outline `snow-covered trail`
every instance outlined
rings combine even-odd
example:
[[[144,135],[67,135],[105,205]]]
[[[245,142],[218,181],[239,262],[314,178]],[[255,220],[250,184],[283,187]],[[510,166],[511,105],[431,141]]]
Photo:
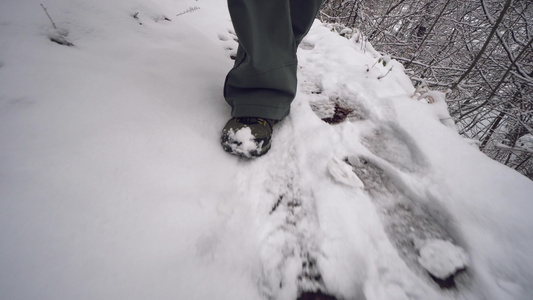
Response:
[[[528,255],[533,246],[531,217],[533,186],[526,178],[488,159],[442,123],[444,108],[410,98],[414,90],[399,64],[374,65],[380,55],[369,46],[339,36],[317,22],[299,49],[300,85],[290,116],[277,125],[270,154],[255,160],[238,159],[223,152],[218,142],[220,131],[229,116],[229,108],[222,99],[222,82],[233,61],[229,57],[236,47],[224,2],[211,0],[109,1],[54,0],[44,3],[60,30],[56,33],[39,5],[29,0],[0,3],[0,299],[295,299],[301,290],[319,289],[342,299],[530,299],[533,294],[533,259]],[[423,236],[440,238],[448,235],[468,254],[467,279],[454,290],[443,290],[433,283],[417,261],[418,245],[401,246]],[[320,119],[330,117],[336,104],[350,112],[346,121],[331,126]],[[74,47],[57,45],[48,39],[66,32]],[[418,219],[435,223],[427,226],[416,223]],[[414,223],[402,221],[406,214]],[[392,72],[378,80],[393,66]],[[405,232],[410,225],[415,233]]]

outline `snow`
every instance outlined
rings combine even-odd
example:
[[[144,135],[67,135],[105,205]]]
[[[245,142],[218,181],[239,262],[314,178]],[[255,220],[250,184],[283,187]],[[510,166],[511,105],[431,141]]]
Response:
[[[436,277],[443,280],[455,274],[457,270],[465,269],[468,265],[467,261],[468,261],[467,255],[463,249],[448,241],[433,239],[425,242],[420,248],[420,253],[419,262],[427,271]]]
[[[231,152],[250,158],[252,153],[256,153],[260,152],[263,142],[259,143],[259,144],[255,142],[252,132],[251,128],[245,127],[235,132],[233,129],[229,129],[228,136],[229,142],[226,144],[231,148]]]
[[[416,92],[399,62],[375,63],[383,56],[358,36],[347,40],[317,21],[299,49],[299,90],[289,116],[275,126],[272,147],[268,155],[252,160],[231,156],[220,148],[220,133],[231,111],[222,97],[223,79],[233,63],[236,44],[225,2],[210,0],[117,0],[109,1],[53,0],[43,3],[59,29],[55,30],[39,4],[29,0],[0,3],[0,286],[1,299],[295,299],[302,289],[319,289],[342,299],[533,299],[533,218],[533,183],[516,172],[489,159],[462,138],[442,118],[447,114],[444,100],[433,103],[410,98]],[[465,275],[458,276],[456,289],[444,290],[432,281],[423,266],[440,266],[446,257],[459,253],[462,248],[468,257]],[[424,237],[449,241],[440,258],[431,260],[408,243]],[[320,120],[334,114],[336,105],[350,112],[344,121],[332,126]],[[49,37],[58,35],[72,43],[71,47],[51,42]]]
[[[348,164],[344,163],[336,157],[332,157],[332,158],[328,164],[328,170],[333,179],[338,182],[343,184],[357,188],[363,188],[364,186],[363,182],[358,178],[352,170],[352,169]]]
[[[522,148],[526,150],[526,151],[529,150],[533,151],[533,134],[526,134],[518,139],[515,146],[516,147]]]

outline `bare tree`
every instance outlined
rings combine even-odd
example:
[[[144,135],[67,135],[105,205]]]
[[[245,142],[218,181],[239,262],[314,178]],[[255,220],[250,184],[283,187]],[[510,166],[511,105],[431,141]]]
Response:
[[[489,156],[533,179],[533,77],[533,0],[472,0],[462,1],[440,0],[395,0],[389,1],[367,0],[327,0],[320,14],[322,21],[359,29],[378,51],[390,54],[408,68],[415,86],[423,83],[432,89],[451,90],[447,99],[450,112],[462,135],[479,141],[480,149]]]

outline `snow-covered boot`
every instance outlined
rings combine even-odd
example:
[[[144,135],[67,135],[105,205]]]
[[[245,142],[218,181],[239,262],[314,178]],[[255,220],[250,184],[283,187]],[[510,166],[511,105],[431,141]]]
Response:
[[[233,118],[228,121],[222,131],[221,143],[224,150],[232,154],[249,158],[261,156],[268,152],[271,146],[271,138],[274,125],[277,121],[268,119],[251,117],[244,117],[240,118]]]

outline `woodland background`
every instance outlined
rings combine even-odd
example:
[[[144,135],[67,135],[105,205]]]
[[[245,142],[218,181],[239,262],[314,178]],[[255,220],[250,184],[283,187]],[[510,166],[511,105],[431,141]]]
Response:
[[[394,0],[390,1],[368,0],[326,0],[319,17],[321,21],[334,24],[337,31],[347,37],[367,40],[380,52],[389,54],[392,58],[402,62],[416,87],[421,90],[438,90],[447,93],[447,102],[450,112],[460,134],[475,141],[484,153],[495,160],[512,168],[533,180],[533,0],[507,0],[503,1],[487,0],[458,1],[454,0]]]

